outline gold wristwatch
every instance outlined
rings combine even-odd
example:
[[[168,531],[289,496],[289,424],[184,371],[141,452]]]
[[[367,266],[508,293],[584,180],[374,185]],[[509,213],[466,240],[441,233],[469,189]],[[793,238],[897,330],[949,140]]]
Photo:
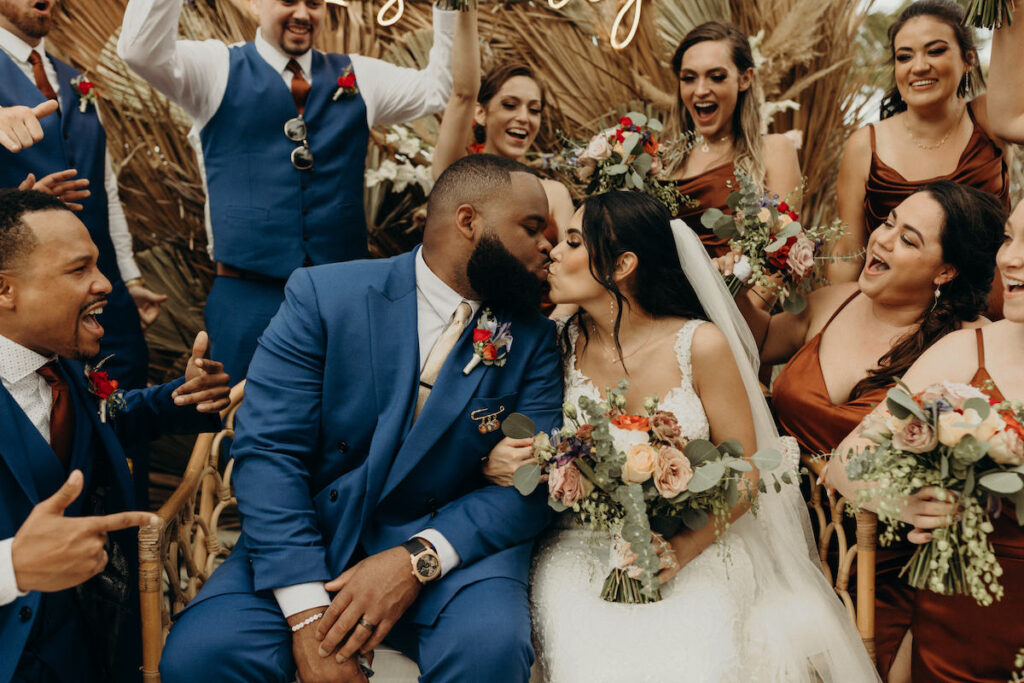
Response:
[[[418,537],[414,537],[401,545],[411,554],[412,573],[422,585],[441,577],[441,565],[440,560],[436,552],[430,544]]]

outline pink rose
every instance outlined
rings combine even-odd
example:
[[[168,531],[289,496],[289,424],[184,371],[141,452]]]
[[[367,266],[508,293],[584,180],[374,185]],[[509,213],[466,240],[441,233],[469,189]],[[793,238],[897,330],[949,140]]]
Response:
[[[655,487],[664,498],[671,499],[686,491],[689,482],[694,474],[688,458],[679,450],[673,447],[662,447],[658,452],[654,476]]]
[[[650,427],[656,437],[666,442],[673,443],[682,436],[682,431],[674,414],[666,411],[657,411],[650,419]]]
[[[790,247],[787,265],[790,270],[797,278],[802,279],[812,270],[814,263],[814,244],[802,232],[798,235],[794,244]]]
[[[657,451],[648,443],[635,444],[628,449],[626,456],[626,462],[622,470],[622,479],[627,483],[636,483],[641,484],[650,479],[653,474],[657,460]]]
[[[1024,463],[1024,442],[1016,432],[1008,430],[1000,432],[993,436],[989,442],[988,456],[995,462],[1003,465],[1018,466]]]
[[[914,418],[907,423],[901,430],[893,435],[892,443],[895,448],[912,453],[925,453],[934,450],[938,444],[938,440],[934,430],[931,425]]]
[[[599,161],[606,159],[611,155],[612,149],[606,136],[602,134],[598,134],[591,139],[585,151],[585,155],[590,158]]]
[[[561,501],[565,506],[571,507],[580,500],[588,496],[593,489],[593,485],[580,471],[573,462],[561,467],[550,469],[548,482],[550,497]]]

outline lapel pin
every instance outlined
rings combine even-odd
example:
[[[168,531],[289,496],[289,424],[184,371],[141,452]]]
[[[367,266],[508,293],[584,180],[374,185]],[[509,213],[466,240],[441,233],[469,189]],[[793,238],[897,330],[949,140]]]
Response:
[[[505,409],[501,405],[498,410],[488,414],[486,408],[476,410],[470,413],[470,418],[478,423],[478,431],[482,434],[487,434],[495,431],[500,427],[498,417]]]

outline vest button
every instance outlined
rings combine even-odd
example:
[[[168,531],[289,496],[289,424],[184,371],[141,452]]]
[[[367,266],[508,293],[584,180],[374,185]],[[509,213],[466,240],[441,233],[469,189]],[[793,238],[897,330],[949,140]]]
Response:
[[[349,446],[346,440],[340,440],[337,445],[337,449],[339,453],[343,454],[347,452]]]
[[[333,503],[337,501],[338,499],[338,494],[337,490],[331,490],[329,494],[329,501]]]
[[[300,186],[302,190],[306,190],[308,186],[307,187],[307,183],[303,181]]]
[[[19,611],[18,617],[21,622],[28,622],[32,617],[32,612],[31,608],[27,606],[23,606]]]
[[[307,209],[309,208],[303,208],[301,212],[303,216],[304,215],[308,215],[309,210]]]
[[[302,234],[302,238],[304,241],[308,241],[310,238],[309,234],[308,233],[304,233]]]

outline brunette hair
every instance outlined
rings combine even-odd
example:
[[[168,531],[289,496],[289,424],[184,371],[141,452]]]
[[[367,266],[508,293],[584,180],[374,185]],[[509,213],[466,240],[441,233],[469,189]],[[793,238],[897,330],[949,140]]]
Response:
[[[546,92],[543,84],[536,76],[532,68],[524,62],[516,61],[511,61],[502,63],[488,71],[482,79],[477,101],[484,109],[490,101],[507,81],[514,77],[521,76],[532,79],[537,85],[540,92],[541,110],[546,107]],[[473,127],[474,141],[481,144],[485,142],[486,134],[483,126],[474,123]]]
[[[868,376],[856,384],[850,395],[852,399],[874,390],[890,386],[903,375],[923,352],[946,334],[960,328],[965,321],[975,321],[985,309],[995,270],[995,257],[1002,240],[1004,226],[1008,216],[1006,209],[994,196],[970,186],[947,181],[938,181],[924,186],[918,191],[927,193],[941,206],[944,216],[941,237],[943,261],[957,269],[953,279],[941,287],[941,295],[936,298],[933,306],[922,313],[918,327],[899,341],[879,361],[878,368],[869,371]]]
[[[961,57],[972,65],[962,78],[956,93],[957,97],[964,98],[972,97],[985,87],[985,81],[980,66],[973,31],[962,23],[965,11],[955,0],[918,0],[903,10],[888,30],[888,37],[890,48],[889,65],[893,67],[895,60],[895,37],[909,20],[923,16],[931,17],[949,26],[952,30],[961,52]],[[907,110],[907,105],[894,83],[883,97],[881,104],[880,118],[884,119]]]
[[[635,253],[638,262],[633,279],[633,301],[644,311],[654,316],[675,316],[689,318],[703,318],[707,317],[692,286],[686,278],[680,263],[670,223],[671,215],[662,203],[646,194],[624,191],[612,191],[589,197],[583,201],[582,237],[589,255],[589,268],[592,275],[617,301],[613,333],[617,351],[622,361],[619,333],[624,305],[631,305],[615,281],[613,275],[619,256],[627,252]],[[566,324],[560,341],[566,356],[572,350]],[[589,338],[581,319],[582,311],[572,316],[587,342]]]
[[[735,165],[750,174],[759,185],[763,185],[766,172],[762,156],[760,103],[762,99],[759,82],[755,71],[749,89],[738,92],[736,107],[733,113],[731,133],[734,141]],[[697,26],[685,35],[674,53],[671,63],[674,75],[679,76],[684,55],[694,45],[707,41],[725,41],[730,48],[733,64],[741,74],[755,67],[752,51],[747,37],[731,24],[715,21],[711,21]],[[675,102],[667,127],[666,139],[679,139],[695,130],[694,121],[687,110],[677,87]],[[674,168],[666,169],[669,174],[685,163],[688,153],[677,158]]]

